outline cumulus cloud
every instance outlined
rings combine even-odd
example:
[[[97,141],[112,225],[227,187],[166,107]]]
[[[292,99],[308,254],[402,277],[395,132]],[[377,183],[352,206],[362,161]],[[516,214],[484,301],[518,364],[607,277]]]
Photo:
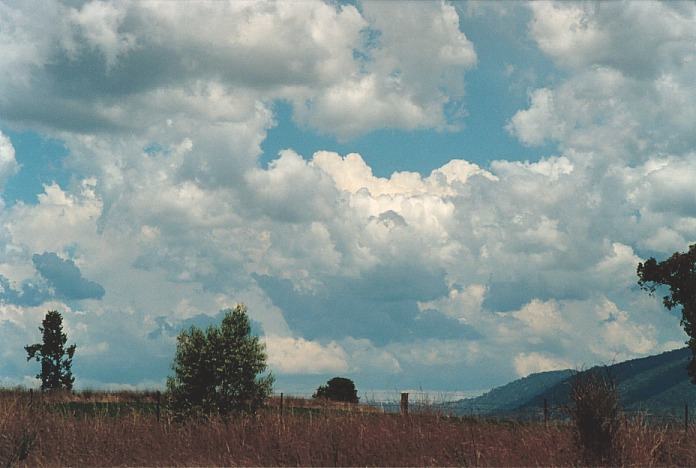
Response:
[[[692,99],[692,7],[640,2],[629,6],[533,3],[529,33],[541,50],[566,74],[529,93],[529,106],[511,116],[507,130],[526,146],[557,143],[557,154],[531,161],[494,161],[484,165],[455,158],[428,174],[403,171],[379,178],[360,154],[325,151],[301,155],[290,146],[264,168],[255,163],[268,130],[274,125],[273,103],[281,98],[291,104],[296,122],[346,138],[384,127],[449,129],[456,125],[446,111],[466,98],[463,77],[478,61],[474,46],[460,27],[456,9],[445,3],[337,5],[315,2],[297,4],[201,2],[187,6],[141,2],[89,2],[81,4],[0,4],[0,67],[14,71],[0,76],[0,110],[4,123],[36,129],[63,140],[70,153],[64,162],[73,176],[70,184],[47,183],[36,204],[17,203],[0,211],[1,334],[29,340],[46,306],[64,310],[71,337],[88,350],[79,363],[86,381],[119,384],[161,381],[168,371],[177,326],[217,320],[216,311],[244,301],[267,342],[271,367],[283,375],[354,372],[382,383],[427,387],[428,379],[453,387],[502,383],[513,375],[647,354],[671,347],[683,337],[677,319],[662,311],[659,301],[633,289],[636,263],[647,255],[665,255],[696,240]],[[12,143],[0,136],[0,178],[16,169]],[[1,368],[8,376],[26,373],[17,363]],[[647,49],[643,55],[622,52],[636,42]],[[630,23],[639,18],[637,30],[613,27]]]
[[[379,2],[363,2],[362,9],[367,20],[367,28],[376,38],[366,44],[365,51],[368,59],[362,66],[364,73],[338,82],[319,95],[295,107],[299,119],[323,131],[335,133],[342,137],[354,136],[376,126],[410,129],[431,127],[444,129],[457,122],[449,122],[444,112],[444,105],[456,105],[464,96],[463,72],[476,64],[476,55],[473,45],[459,28],[459,17],[454,7],[443,2],[404,3],[395,8]]]
[[[597,179],[590,168],[562,156],[531,162],[495,162],[486,171],[471,163],[455,160],[425,176],[400,172],[388,178],[376,178],[360,156],[320,152],[308,160],[287,151],[265,169],[248,169],[240,186],[225,188],[175,178],[180,156],[172,155],[165,166],[163,156],[146,156],[106,178],[87,180],[69,190],[50,184],[35,205],[17,205],[4,214],[5,235],[17,253],[11,264],[32,263],[32,251],[52,252],[39,257],[74,273],[78,267],[66,260],[66,251],[89,267],[90,277],[110,293],[102,312],[143,310],[139,329],[129,329],[132,347],[156,347],[162,355],[173,346],[173,329],[182,321],[206,316],[239,300],[249,301],[252,317],[268,335],[273,368],[283,375],[355,371],[367,375],[438,375],[445,369],[469,369],[486,381],[502,382],[512,373],[549,368],[549,362],[595,362],[656,352],[680,336],[678,321],[659,311],[659,301],[635,302],[640,293],[631,290],[642,235],[658,231],[660,224],[643,193],[650,169],[616,169]],[[120,180],[138,189],[104,203],[99,185]],[[127,360],[128,352],[92,329],[91,321],[81,336],[94,345],[109,342],[109,349]],[[617,202],[602,189],[605,184],[634,195]],[[50,237],[43,228],[48,219],[64,219]],[[166,375],[165,357],[152,372]],[[683,222],[684,235],[695,226]]]
[[[20,265],[36,251],[59,252],[41,255],[74,272],[77,267],[60,257],[68,250],[79,256],[106,291],[115,291],[105,310],[133,310],[135,297],[138,310],[148,310],[132,340],[172,347],[173,326],[196,317],[204,317],[236,300],[251,302],[252,317],[268,335],[273,366],[284,375],[354,370],[375,376],[377,371],[401,375],[438,373],[431,369],[472,368],[487,381],[501,381],[512,371],[547,368],[550,361],[502,359],[501,348],[514,355],[537,353],[560,362],[593,362],[656,352],[680,336],[678,321],[658,312],[658,301],[636,303],[631,287],[638,257],[634,249],[644,233],[660,231],[642,194],[650,169],[617,169],[596,180],[587,167],[560,156],[533,162],[495,162],[487,171],[464,161],[452,161],[425,177],[415,173],[397,173],[388,178],[376,178],[360,156],[320,152],[309,160],[287,151],[266,169],[254,168],[245,172],[245,182],[234,189],[200,185],[168,175],[177,171],[177,155],[172,156],[168,165],[151,165],[159,156],[148,156],[136,162],[138,170],[126,168],[127,183],[140,189],[105,204],[98,185],[117,178],[89,180],[67,192],[56,185],[47,186],[37,205],[17,205],[5,214],[6,236],[19,252],[13,262]],[[604,183],[635,195],[616,204],[603,190]],[[41,219],[64,219],[52,236],[45,235]],[[110,352],[118,345],[105,338],[85,334],[95,344],[108,341]],[[300,180],[298,191],[288,189]],[[157,291],[175,291],[164,296]]]
[[[270,336],[266,336],[265,341],[268,352],[268,361],[271,368],[285,374],[297,374],[337,373],[344,372],[348,369],[347,354],[337,343],[332,342],[325,346],[318,343],[299,338]]]
[[[628,74],[640,76],[655,76],[661,74],[664,70],[693,56],[693,41],[696,36],[693,26],[696,16],[696,10],[693,4],[681,3],[642,2],[625,6],[574,2],[534,2],[529,4],[534,16],[529,29],[541,49],[564,66],[571,68],[584,68],[594,65],[607,66]]]
[[[336,5],[317,1],[298,4],[200,2],[195,5],[162,5],[157,2],[92,2],[76,6],[55,2],[41,8],[41,18],[35,18],[37,9],[31,2],[4,6],[0,12],[3,49],[2,68],[17,72],[0,80],[3,116],[8,120],[79,132],[130,130],[149,127],[163,140],[167,135],[162,127],[167,118],[173,127],[188,128],[214,122],[230,131],[261,133],[273,123],[268,118],[247,129],[241,129],[250,113],[267,111],[273,98],[291,101],[297,120],[324,132],[346,137],[381,128],[445,128],[451,124],[443,108],[463,96],[462,73],[473,66],[477,58],[472,44],[459,29],[457,10],[444,3],[406,3],[394,9],[370,3],[362,5],[362,11],[351,5]],[[248,156],[259,154],[258,146]]]
[[[0,297],[4,303],[23,306],[36,306],[43,303],[52,297],[52,295],[44,281],[34,281],[29,279],[22,281],[18,287],[13,287],[9,279],[4,276],[0,275],[0,286],[2,290]]]
[[[568,78],[551,88],[541,88],[531,92],[529,108],[518,112],[510,121],[509,130],[527,144],[539,144],[546,140],[559,142],[563,148],[580,150],[584,153],[598,150],[604,158],[620,158],[631,161],[643,161],[657,153],[674,152],[680,153],[693,147],[694,141],[688,122],[693,119],[693,93],[688,91],[692,85],[696,62],[693,46],[696,28],[696,8],[691,4],[641,2],[625,6],[567,2],[531,2],[532,17],[528,30],[542,51],[558,64],[569,71]]]
[[[15,151],[10,139],[1,132],[0,133],[0,187],[2,187],[8,178],[15,174],[19,170],[19,166],[15,158]]]
[[[534,352],[530,353],[521,353],[514,357],[514,361],[515,369],[519,377],[525,377],[532,373],[568,369],[570,366],[568,362],[549,356]]]
[[[85,279],[80,270],[72,260],[59,257],[55,252],[45,252],[42,254],[33,254],[32,261],[37,271],[49,284],[54,289],[57,296],[69,300],[94,299],[100,299],[104,296],[105,292],[104,288],[96,282]]]

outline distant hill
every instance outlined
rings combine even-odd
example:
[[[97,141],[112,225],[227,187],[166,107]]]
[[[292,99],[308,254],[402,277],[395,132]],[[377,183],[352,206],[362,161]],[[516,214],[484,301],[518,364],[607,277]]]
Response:
[[[674,412],[683,408],[684,403],[688,402],[696,407],[696,386],[690,383],[686,369],[691,353],[688,347],[656,355],[627,361],[608,366],[606,370],[617,382],[622,406],[628,410],[642,409],[657,413]],[[481,396],[443,404],[443,410],[460,415],[473,413],[482,414],[522,413],[543,407],[544,398],[555,407],[567,404],[571,379],[574,373],[570,370],[537,373],[496,388]]]
[[[560,370],[532,374],[499,387],[495,388],[480,396],[447,403],[442,405],[445,410],[458,414],[482,414],[506,412],[512,412],[525,405],[533,399],[544,392],[567,380],[574,373],[570,370]]]

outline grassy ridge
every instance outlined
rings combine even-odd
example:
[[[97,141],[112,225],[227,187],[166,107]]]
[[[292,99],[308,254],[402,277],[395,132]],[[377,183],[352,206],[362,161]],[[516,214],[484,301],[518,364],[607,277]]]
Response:
[[[658,414],[681,411],[685,402],[696,407],[696,386],[690,383],[686,368],[691,356],[691,352],[687,347],[651,356],[625,361],[607,366],[606,370],[617,383],[621,403],[623,408],[627,410],[643,410]],[[543,404],[543,399],[559,404],[567,404],[568,398],[569,381],[567,379],[549,387],[524,404],[521,408],[537,407]]]
[[[692,353],[687,347],[655,355],[608,365],[606,369],[617,383],[622,407],[630,411],[647,411],[654,414],[678,414],[682,411],[685,403],[696,409],[696,386],[690,383],[686,368]],[[478,397],[451,402],[441,405],[444,411],[462,415],[471,414],[529,414],[538,413],[543,406],[545,400],[556,409],[568,404],[570,384],[574,372],[570,370],[559,370],[532,374],[496,388]]]

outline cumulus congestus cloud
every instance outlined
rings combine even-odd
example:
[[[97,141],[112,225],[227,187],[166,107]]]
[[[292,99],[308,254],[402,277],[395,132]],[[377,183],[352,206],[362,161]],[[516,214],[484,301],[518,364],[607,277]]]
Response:
[[[0,3],[0,68],[13,72],[0,75],[0,184],[18,172],[22,130],[58,140],[68,149],[63,164],[71,176],[68,184],[46,183],[34,203],[3,204],[0,213],[1,330],[29,343],[45,308],[64,309],[69,333],[81,349],[78,378],[92,384],[160,384],[168,371],[176,332],[187,324],[207,324],[221,310],[243,300],[268,344],[269,362],[283,382],[305,383],[310,389],[319,374],[350,373],[375,388],[424,387],[480,389],[537,370],[623,359],[679,346],[683,340],[678,321],[634,287],[636,264],[648,255],[666,255],[696,240],[696,206],[693,122],[695,6],[642,2],[627,5],[558,3],[454,5],[442,2],[332,4],[325,2],[214,2],[176,3],[101,1],[78,4],[57,2]],[[468,124],[466,113],[490,112],[512,149],[547,148],[529,162],[490,154],[475,163],[461,157],[476,141],[450,145],[449,161],[420,171],[378,170],[372,162],[404,134],[454,135]],[[502,81],[512,94],[520,80],[516,67],[490,67],[485,53],[494,53],[485,25],[504,23],[523,17],[522,28],[507,28],[522,52],[544,58],[528,77],[528,104],[500,117],[485,97],[469,94],[469,82]],[[262,154],[270,132],[288,136],[279,155]],[[363,138],[376,142],[370,153],[332,150]],[[3,353],[22,360],[21,346],[3,340]],[[20,365],[2,368],[8,378],[22,379]],[[290,106],[290,117],[276,112],[279,101]],[[400,167],[409,167],[409,147],[404,149]],[[315,145],[309,152],[298,149],[307,139]]]

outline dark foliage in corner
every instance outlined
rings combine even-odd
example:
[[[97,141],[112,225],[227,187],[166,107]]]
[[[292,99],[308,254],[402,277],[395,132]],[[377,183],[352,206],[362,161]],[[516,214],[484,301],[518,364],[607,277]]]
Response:
[[[643,289],[654,295],[659,285],[669,286],[669,294],[663,297],[663,303],[669,311],[680,305],[682,309],[681,324],[689,337],[687,343],[692,352],[692,358],[687,368],[692,383],[696,384],[696,244],[692,244],[686,253],[675,252],[670,258],[658,263],[655,258],[650,258],[643,263],[639,263],[637,268],[638,284]]]

